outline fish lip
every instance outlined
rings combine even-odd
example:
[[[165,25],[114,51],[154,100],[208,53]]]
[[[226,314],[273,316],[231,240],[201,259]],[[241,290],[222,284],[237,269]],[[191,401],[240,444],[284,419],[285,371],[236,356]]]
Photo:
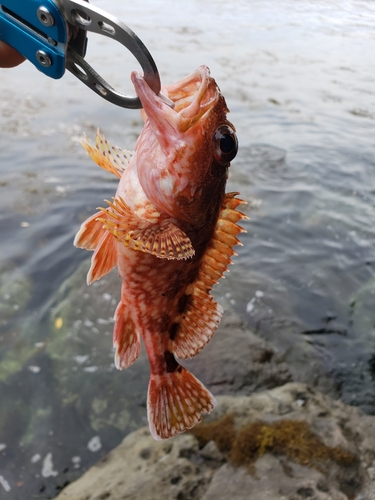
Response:
[[[195,71],[175,84],[166,86],[162,88],[163,94],[173,101],[174,107],[173,109],[167,104],[163,98],[155,94],[141,75],[136,71],[132,71],[131,78],[136,92],[141,102],[148,119],[155,130],[161,133],[167,131],[177,133],[184,133],[201,119],[203,115],[215,105],[219,97],[219,93],[216,85],[210,76],[210,69],[206,66],[202,65]]]

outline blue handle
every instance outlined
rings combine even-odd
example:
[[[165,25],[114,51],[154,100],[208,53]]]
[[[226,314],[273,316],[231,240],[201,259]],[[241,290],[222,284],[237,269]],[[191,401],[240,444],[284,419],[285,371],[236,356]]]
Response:
[[[58,79],[64,75],[66,63],[67,35],[67,26],[64,18],[55,3],[51,0],[0,0],[0,39],[10,45],[36,66],[42,72],[51,78]],[[43,13],[48,12],[47,18]]]

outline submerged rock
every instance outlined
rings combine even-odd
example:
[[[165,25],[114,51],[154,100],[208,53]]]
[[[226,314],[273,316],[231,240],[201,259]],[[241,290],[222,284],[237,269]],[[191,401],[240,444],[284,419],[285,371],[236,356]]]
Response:
[[[17,268],[12,270],[0,270],[0,325],[6,325],[6,320],[15,315],[19,315],[31,297],[32,289],[32,283],[30,278]]]
[[[219,396],[217,409],[189,433],[166,441],[154,441],[147,428],[142,428],[127,436],[120,445],[101,460],[77,481],[64,489],[57,498],[58,500],[141,499],[155,500],[164,499],[188,500],[253,499],[301,500],[307,498],[326,500],[370,499],[375,497],[375,417],[365,415],[359,410],[332,399],[305,384],[290,383],[281,387],[249,396]]]

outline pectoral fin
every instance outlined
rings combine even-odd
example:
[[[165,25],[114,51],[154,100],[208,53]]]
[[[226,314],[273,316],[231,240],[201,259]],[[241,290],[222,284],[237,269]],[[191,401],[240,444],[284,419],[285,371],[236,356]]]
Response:
[[[117,264],[117,260],[118,256],[117,251],[117,242],[113,235],[106,230],[105,233],[102,237],[91,259],[91,265],[87,277],[87,284],[89,285],[93,282],[99,279],[104,275],[111,271]]]
[[[82,248],[89,250],[95,250],[106,230],[103,226],[103,222],[97,218],[99,217],[103,218],[104,214],[101,212],[97,212],[86,220],[81,226],[75,237],[73,244],[77,247]]]
[[[115,238],[124,244],[125,247],[151,254],[159,258],[171,260],[178,260],[187,259],[193,256],[195,252],[193,247],[191,241],[185,233],[170,221],[166,220],[159,223],[152,223],[137,216],[127,205],[122,198],[115,198],[113,203],[106,200],[110,207],[109,209],[100,208],[106,214],[106,218],[101,219],[105,228],[112,233]]]

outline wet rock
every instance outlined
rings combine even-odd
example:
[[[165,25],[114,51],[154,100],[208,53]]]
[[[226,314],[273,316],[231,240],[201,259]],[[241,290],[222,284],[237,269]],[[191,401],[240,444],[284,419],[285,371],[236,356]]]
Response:
[[[27,307],[32,296],[33,286],[31,278],[25,274],[20,269],[12,267],[0,269],[0,356],[1,360],[0,367],[0,382],[6,381],[11,376],[20,371],[30,362],[34,355],[38,353],[39,349],[29,341],[33,325],[27,311]]]
[[[194,436],[186,434],[170,441],[157,442],[151,437],[147,428],[141,428],[125,438],[121,445],[110,453],[99,462],[79,480],[66,488],[57,498],[62,499],[87,500],[112,499],[126,498],[131,499],[141,498],[151,500],[159,500],[163,498],[194,498],[206,489],[214,470],[200,458],[198,442]]]
[[[253,334],[249,329],[245,327],[241,320],[233,310],[227,308],[217,332],[209,343],[199,355],[193,359],[182,363],[191,371],[216,395],[225,394],[239,394],[248,395],[256,391],[262,390],[279,386],[293,380],[291,372],[281,356],[270,344]]]
[[[241,500],[261,500],[275,498],[279,500],[302,500],[308,498],[319,500],[355,500],[375,498],[375,417],[365,415],[359,410],[334,400],[305,384],[290,383],[281,387],[249,396],[219,396],[217,409],[190,433],[165,441],[154,441],[147,428],[140,429],[127,436],[119,446],[100,461],[81,478],[63,490],[57,500],[139,499],[218,500],[231,498]]]
[[[288,463],[277,457],[267,454],[257,460],[253,474],[249,474],[244,468],[236,468],[229,464],[223,465],[214,475],[207,491],[201,500],[233,499],[240,500],[262,500],[276,498],[280,500],[300,500],[309,498],[316,500],[347,500],[347,496],[336,489],[327,487],[324,475],[315,469],[311,469],[294,463]]]
[[[333,397],[339,397],[340,393],[339,384],[334,379],[326,360],[316,348],[312,342],[308,335],[301,335],[302,325],[294,319],[279,317],[262,321],[262,337],[268,341],[280,354],[286,363],[292,375],[293,380],[312,385],[321,391]]]
[[[375,296],[375,278],[372,278],[356,291],[350,298],[349,303],[351,320],[353,327],[361,339],[373,339],[375,328],[375,312],[373,307]]]
[[[86,260],[69,279],[63,283],[59,291],[49,324],[50,335],[46,347],[46,352],[53,363],[53,371],[56,381],[56,388],[63,408],[76,410],[85,414],[86,422],[94,432],[105,432],[111,429],[119,436],[139,427],[133,419],[139,420],[143,402],[146,396],[148,377],[148,363],[144,349],[132,370],[120,373],[114,368],[112,343],[113,317],[119,298],[120,281],[116,272],[111,273],[89,287],[85,282],[90,263]]]
[[[11,270],[0,270],[0,324],[6,324],[6,320],[15,315],[19,315],[31,297],[32,283],[30,278],[17,269]]]

